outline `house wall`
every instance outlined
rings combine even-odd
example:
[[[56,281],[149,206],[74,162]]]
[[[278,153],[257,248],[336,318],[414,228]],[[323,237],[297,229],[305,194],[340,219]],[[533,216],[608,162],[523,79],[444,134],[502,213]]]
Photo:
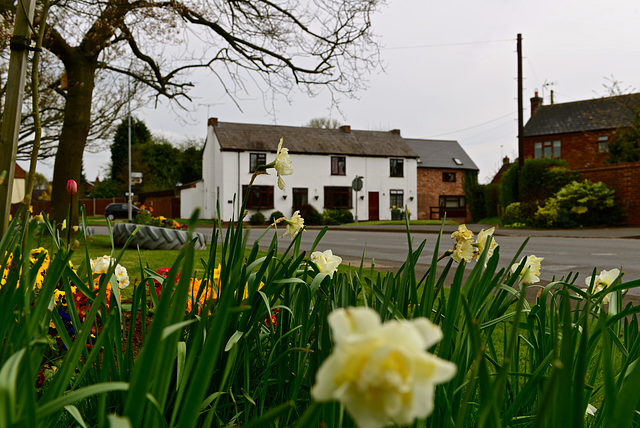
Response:
[[[325,209],[324,186],[350,186],[356,175],[363,176],[363,189],[356,194],[352,192],[352,207],[350,211],[361,220],[367,220],[369,216],[369,192],[379,192],[379,219],[391,219],[390,198],[390,189],[404,190],[404,202],[413,213],[417,208],[416,190],[417,176],[417,160],[404,158],[404,177],[390,177],[390,158],[380,157],[345,156],[346,166],[346,175],[331,175],[331,155],[298,155],[291,153],[293,175],[283,177],[287,187],[281,191],[278,187],[275,170],[269,169],[269,175],[259,175],[253,184],[274,186],[274,209],[260,209],[267,219],[272,211],[280,211],[287,217],[293,213],[293,188],[308,188],[308,202],[320,212]],[[203,155],[203,218],[215,218],[216,200],[219,196],[222,220],[228,220],[237,215],[237,206],[241,203],[236,196],[241,193],[243,185],[248,185],[253,174],[249,172],[250,153],[259,153],[261,151],[221,152],[216,137],[210,133]],[[267,164],[275,160],[275,152],[265,152]],[[245,221],[258,210],[249,209]],[[184,203],[182,208],[186,210],[188,205]]]
[[[417,190],[418,194],[417,203],[417,219],[431,219],[431,207],[439,207],[439,200],[440,196],[466,196],[463,187],[464,170],[427,168],[418,168],[417,173]],[[443,173],[447,172],[456,173],[456,182],[443,182]],[[467,218],[453,218],[457,220],[467,220]],[[447,218],[452,219],[449,215]]]
[[[579,170],[583,177],[593,182],[604,182],[608,187],[616,190],[615,197],[616,203],[624,207],[628,216],[627,221],[631,226],[640,226],[640,162],[629,162]]]
[[[201,181],[196,182],[194,187],[187,188],[180,190],[180,218],[190,218],[193,212],[196,208],[200,208],[200,218],[212,218],[208,216],[206,217],[203,216],[204,198],[204,182]]]
[[[561,141],[561,153],[560,158],[566,160],[570,168],[575,169],[585,168],[603,165],[608,156],[608,152],[600,153],[598,150],[599,137],[607,136],[610,143],[613,138],[613,130],[606,130],[604,131],[584,132],[524,138],[524,155],[525,159],[533,159],[535,156],[535,150],[534,145],[536,142],[557,141]]]

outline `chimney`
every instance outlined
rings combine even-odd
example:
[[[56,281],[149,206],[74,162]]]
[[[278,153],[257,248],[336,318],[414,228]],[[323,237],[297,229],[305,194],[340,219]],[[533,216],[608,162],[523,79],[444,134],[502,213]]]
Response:
[[[218,118],[209,118],[208,121],[208,126],[217,126],[218,124]]]
[[[508,156],[505,156],[503,159],[503,165],[508,165],[510,162],[510,160]]]
[[[543,98],[539,97],[537,91],[535,91],[535,96],[532,98],[530,98],[531,108],[531,117],[536,112],[538,108],[540,108],[543,104]]]
[[[392,129],[390,132],[393,134],[400,136],[401,132],[400,129]]]
[[[343,125],[342,127],[341,125],[339,129],[343,131],[345,133],[351,133],[351,129],[350,125]]]

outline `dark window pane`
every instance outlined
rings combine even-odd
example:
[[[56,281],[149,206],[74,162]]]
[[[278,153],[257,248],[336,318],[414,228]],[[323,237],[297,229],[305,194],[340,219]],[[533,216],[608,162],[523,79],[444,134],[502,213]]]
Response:
[[[265,209],[274,207],[274,199],[273,186],[259,186],[253,185],[249,193],[246,208],[257,209]],[[247,195],[248,186],[244,184],[243,189],[243,197]]]
[[[402,209],[404,208],[404,195],[403,190],[397,190],[391,189],[390,192],[390,207],[396,207]]]
[[[444,172],[443,175],[443,182],[456,182],[456,174],[451,172]]]
[[[250,171],[248,171],[252,173],[255,172],[258,166],[267,164],[266,163],[266,154],[264,153],[250,153]]]
[[[390,176],[393,177],[403,177],[403,159],[390,159]]]
[[[308,188],[293,188],[292,191],[293,195],[292,208],[297,209],[304,205],[308,204]]]
[[[347,209],[351,208],[352,187],[326,186],[324,189],[324,207],[328,209]]]
[[[335,156],[331,157],[331,175],[346,175],[346,158],[343,156]]]

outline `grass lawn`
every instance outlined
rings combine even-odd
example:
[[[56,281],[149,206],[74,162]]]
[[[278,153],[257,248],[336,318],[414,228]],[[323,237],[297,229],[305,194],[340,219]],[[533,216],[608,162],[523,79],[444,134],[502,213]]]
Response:
[[[348,226],[359,226],[382,225],[406,225],[405,220],[380,220],[378,221],[361,221],[357,223],[349,223]],[[443,221],[439,220],[410,220],[409,223],[411,225],[441,225]],[[450,225],[455,225],[459,224],[457,221],[448,220],[444,223]]]

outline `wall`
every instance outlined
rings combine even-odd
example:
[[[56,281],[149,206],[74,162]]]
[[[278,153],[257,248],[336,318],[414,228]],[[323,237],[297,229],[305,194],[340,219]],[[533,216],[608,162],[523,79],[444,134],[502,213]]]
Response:
[[[617,203],[625,208],[628,215],[627,222],[633,226],[640,226],[640,162],[630,162],[578,170],[582,174],[584,178],[593,182],[597,182],[601,181],[611,188],[616,190],[615,197]]]
[[[417,175],[417,190],[418,194],[417,209],[417,219],[431,219],[431,207],[439,207],[439,197],[445,195],[464,196],[463,182],[465,170],[447,169],[423,168],[418,168]],[[443,182],[443,173],[450,172],[456,174],[456,182]]]
[[[200,208],[199,218],[203,218],[204,194],[204,183],[203,180],[196,182],[194,186],[187,188],[181,189],[180,194],[180,218],[186,219],[190,218],[195,208]]]
[[[602,131],[586,132],[563,134],[553,136],[531,137],[524,138],[524,155],[525,159],[533,159],[535,155],[534,142],[556,141],[561,140],[561,154],[560,158],[567,161],[570,168],[575,169],[586,168],[604,165],[605,160],[608,158],[608,153],[599,153],[598,148],[598,138],[602,136],[609,136],[609,143],[612,139],[613,131]]]

